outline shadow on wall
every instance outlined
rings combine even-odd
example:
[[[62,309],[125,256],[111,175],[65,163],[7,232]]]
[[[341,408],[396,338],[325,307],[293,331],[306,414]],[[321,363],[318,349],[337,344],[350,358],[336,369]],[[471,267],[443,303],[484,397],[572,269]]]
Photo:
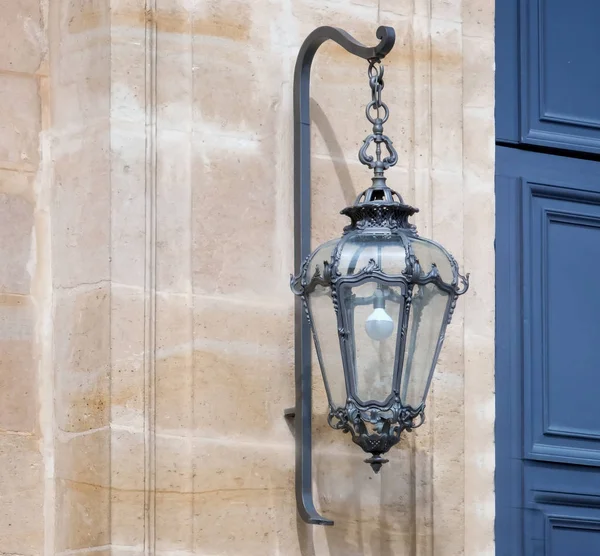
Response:
[[[355,189],[351,176],[344,158],[345,156],[339,142],[336,137],[335,132],[329,120],[320,106],[313,98],[310,102],[311,116],[311,120],[316,126],[320,133],[327,148],[341,187],[346,206],[353,204],[358,193]],[[337,207],[340,210],[345,207]]]
[[[318,501],[322,515],[335,521],[334,527],[318,527],[307,525],[298,516],[297,521],[297,535],[302,556],[317,556],[325,554],[329,556],[412,556],[427,552],[430,519],[428,513],[429,485],[420,483],[417,468],[423,470],[432,465],[430,455],[420,451],[415,451],[412,439],[403,439],[399,447],[392,451],[389,463],[376,476],[364,460],[366,456],[350,442],[349,436],[342,436],[348,447],[340,445],[338,453],[332,453],[330,442],[316,443],[314,457],[316,472],[315,497]]]

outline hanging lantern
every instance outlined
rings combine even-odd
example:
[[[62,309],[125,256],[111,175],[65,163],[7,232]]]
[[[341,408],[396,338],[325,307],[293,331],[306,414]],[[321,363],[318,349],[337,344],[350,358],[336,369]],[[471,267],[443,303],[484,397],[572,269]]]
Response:
[[[468,277],[461,276],[456,262],[446,249],[434,241],[420,237],[409,220],[418,210],[404,203],[400,194],[388,187],[384,172],[397,163],[398,157],[390,139],[382,132],[390,114],[382,98],[384,68],[379,59],[370,59],[368,72],[372,98],[365,111],[373,132],[364,141],[359,153],[359,160],[374,171],[371,186],[359,195],[354,204],[340,211],[351,219],[340,238],[329,241],[319,247],[304,261],[298,275],[291,279],[291,290],[302,299],[306,318],[309,322],[329,402],[328,422],[334,428],[350,433],[354,442],[371,456],[366,460],[377,473],[387,460],[383,456],[398,442],[403,431],[410,431],[423,423],[426,398],[436,364],[457,298],[468,289]]]

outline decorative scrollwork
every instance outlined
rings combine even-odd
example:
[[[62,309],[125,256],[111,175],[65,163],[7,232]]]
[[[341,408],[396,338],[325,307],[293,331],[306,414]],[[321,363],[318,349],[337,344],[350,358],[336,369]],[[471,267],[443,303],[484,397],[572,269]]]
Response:
[[[364,139],[362,147],[360,148],[358,157],[360,162],[371,169],[383,171],[388,169],[396,164],[398,160],[398,154],[391,140],[388,136],[378,133],[372,133]],[[376,142],[376,153],[377,159],[372,155],[368,155],[368,149],[372,142]],[[388,155],[381,161],[381,144],[385,145]],[[378,128],[378,124],[376,124],[373,129]]]
[[[307,284],[306,279],[306,275],[310,261],[310,255],[303,261],[299,273],[295,277],[292,273],[290,276],[290,288],[294,294],[300,296],[304,295]]]
[[[457,296],[463,295],[463,294],[467,292],[469,288],[469,284],[470,274],[468,273],[464,276],[458,273],[458,278],[460,282],[460,286],[457,285],[455,292]]]
[[[321,272],[320,266],[316,265],[314,273],[309,282],[307,276],[310,260],[308,257],[302,264],[299,274],[296,276],[290,274],[290,287],[294,295],[303,296],[310,294],[316,287],[318,285],[326,287],[331,285],[331,264],[327,261],[323,261],[323,272]]]
[[[366,452],[371,453],[372,457],[364,461],[370,464],[377,474],[383,464],[389,461],[381,457],[392,447],[400,441],[401,433],[405,430],[410,432],[424,423],[424,404],[415,409],[403,405],[397,395],[391,404],[385,407],[371,405],[364,406],[353,399],[349,399],[343,408],[331,408],[328,417],[328,422],[331,427],[351,434],[353,442],[358,445]]]
[[[408,219],[416,213],[417,209],[405,204],[396,203],[376,204],[367,203],[363,204],[357,204],[344,208],[340,213],[347,216],[352,220],[350,224],[344,228],[344,234],[354,231],[363,230],[370,228],[377,228],[389,230],[392,233],[399,231],[414,233],[416,227],[409,223]]]

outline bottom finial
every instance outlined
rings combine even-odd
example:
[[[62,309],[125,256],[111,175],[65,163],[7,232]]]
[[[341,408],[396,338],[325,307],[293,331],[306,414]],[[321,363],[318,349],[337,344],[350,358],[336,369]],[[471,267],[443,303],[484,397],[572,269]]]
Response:
[[[376,474],[378,474],[383,464],[387,463],[390,461],[382,457],[380,453],[374,453],[371,458],[366,459],[364,463],[369,463]]]

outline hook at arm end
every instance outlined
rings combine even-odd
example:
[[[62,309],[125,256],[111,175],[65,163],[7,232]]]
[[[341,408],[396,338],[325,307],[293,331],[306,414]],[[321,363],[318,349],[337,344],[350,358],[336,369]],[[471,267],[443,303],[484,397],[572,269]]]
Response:
[[[392,49],[395,43],[396,36],[394,28],[387,26],[381,26],[377,29],[376,34],[377,38],[380,39],[380,43],[374,47],[376,54],[375,58],[384,58]]]

